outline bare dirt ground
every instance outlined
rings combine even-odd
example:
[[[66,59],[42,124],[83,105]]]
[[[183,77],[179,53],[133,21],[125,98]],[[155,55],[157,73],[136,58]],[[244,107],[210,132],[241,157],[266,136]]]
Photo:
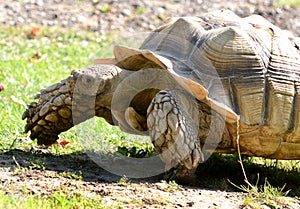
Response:
[[[120,204],[125,208],[252,208],[243,204],[247,194],[231,187],[221,185],[206,181],[205,184],[180,186],[161,182],[160,177],[149,179],[131,179],[129,183],[122,183],[121,176],[116,176],[102,169],[83,153],[59,156],[52,154],[35,153],[28,151],[12,150],[8,152],[0,152],[0,187],[8,193],[24,195],[24,188],[26,184],[26,191],[33,195],[49,195],[58,190],[65,188],[71,193],[82,191],[86,197],[101,198],[106,205],[116,205]],[[102,34],[112,31],[125,31],[129,32],[151,30],[171,16],[194,15],[217,9],[228,8],[240,15],[245,16],[254,13],[263,15],[269,20],[280,27],[291,31],[299,37],[300,31],[300,10],[291,7],[273,8],[274,2],[270,0],[264,1],[253,0],[243,1],[221,1],[217,0],[207,1],[202,0],[188,1],[179,0],[169,1],[98,1],[44,0],[27,0],[23,1],[0,1],[0,24],[18,26],[24,25],[45,26],[58,26],[96,31]],[[298,197],[293,197],[288,204],[282,204],[279,208],[300,208],[300,201]],[[240,169],[232,170],[232,174],[236,173],[239,182],[243,180]],[[43,162],[43,164],[31,164],[36,161]],[[75,173],[83,177],[71,176]],[[233,176],[223,176],[224,180]],[[271,208],[262,204],[261,208]],[[216,181],[221,181],[217,175]],[[218,172],[222,173],[223,166]],[[226,160],[220,163],[226,164]]]
[[[73,155],[56,156],[51,154],[45,154],[28,152],[17,150],[13,150],[6,153],[0,153],[0,178],[1,176],[0,187],[9,193],[24,195],[24,186],[28,194],[37,195],[44,195],[48,196],[62,189],[66,189],[71,193],[83,192],[85,197],[102,198],[105,205],[110,206],[115,206],[121,203],[124,208],[247,208],[244,204],[245,193],[231,189],[226,189],[215,186],[210,188],[197,185],[189,185],[181,186],[170,184],[160,181],[159,177],[148,179],[138,180],[122,181],[120,176],[116,176],[102,169],[90,159],[87,155],[78,153]],[[283,206],[283,208],[296,208],[300,201],[294,198],[293,202],[288,205]],[[43,166],[39,167],[31,162],[44,162]],[[77,174],[84,178],[80,179],[71,174]]]
[[[243,208],[243,201],[246,194],[238,191],[227,191],[216,188],[205,188],[191,185],[179,186],[176,184],[168,184],[161,181],[159,176],[150,179],[128,180],[123,181],[122,177],[114,175],[102,169],[96,164],[85,154],[80,154],[57,156],[50,154],[35,153],[18,150],[14,150],[4,153],[0,153],[0,187],[8,193],[12,193],[20,195],[24,195],[24,186],[28,194],[49,196],[55,192],[65,188],[71,193],[84,192],[84,196],[95,198],[102,198],[105,205],[110,206],[115,206],[120,203],[125,208]],[[31,163],[36,161],[44,162],[43,167],[37,167],[37,164]],[[71,174],[77,174],[83,178],[79,179]]]
[[[27,151],[21,150],[13,150],[6,152],[0,152],[0,188],[9,194],[26,195],[37,195],[50,196],[57,191],[65,190],[70,194],[81,194],[89,198],[102,199],[104,206],[121,206],[124,208],[226,208],[255,208],[243,202],[248,194],[228,184],[228,180],[232,181],[236,184],[243,183],[243,176],[240,168],[237,162],[232,163],[227,159],[215,159],[206,163],[202,169],[201,173],[197,182],[193,184],[181,184],[167,183],[161,180],[162,176],[158,176],[145,179],[127,179],[121,176],[117,176],[106,171],[101,168],[84,153],[77,153],[62,155],[57,155],[49,153]],[[296,196],[291,197],[284,197],[284,201],[275,203],[280,208],[295,209],[300,207],[300,199]],[[205,172],[205,166],[208,167],[212,164],[218,168]],[[276,208],[274,207],[269,207],[262,202],[259,206],[262,208]],[[254,165],[249,165],[250,170],[257,170]],[[267,172],[272,174],[272,168]],[[230,172],[226,171],[230,166]],[[247,174],[255,174],[255,172],[251,172]]]

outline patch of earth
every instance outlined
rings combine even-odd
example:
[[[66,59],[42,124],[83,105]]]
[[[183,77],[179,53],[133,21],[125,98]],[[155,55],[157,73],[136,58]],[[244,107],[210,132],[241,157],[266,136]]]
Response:
[[[69,154],[65,155],[41,154],[18,150],[11,150],[10,152],[0,152],[0,188],[10,194],[24,195],[24,187],[27,194],[49,196],[56,191],[66,189],[71,195],[77,193],[83,194],[87,198],[101,199],[106,206],[112,206],[121,205],[125,208],[227,208],[248,208],[244,204],[244,200],[247,194],[230,189],[214,188],[205,188],[198,186],[169,184],[160,180],[160,176],[147,179],[131,179],[122,181],[123,177],[117,176],[106,171],[101,168],[90,159],[86,154],[82,153]],[[300,201],[296,197],[292,200],[288,197],[285,198],[292,203],[283,206],[283,208],[296,208],[300,206]],[[35,165],[41,165],[39,168]]]

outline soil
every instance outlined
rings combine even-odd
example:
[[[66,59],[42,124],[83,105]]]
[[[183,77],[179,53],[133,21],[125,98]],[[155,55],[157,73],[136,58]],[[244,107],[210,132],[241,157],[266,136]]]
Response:
[[[76,194],[81,194],[88,198],[101,199],[106,206],[118,206],[122,205],[123,208],[198,208],[253,208],[249,205],[245,205],[244,200],[248,194],[239,190],[232,186],[225,186],[219,183],[213,182],[223,182],[219,180],[225,177],[231,180],[233,175],[240,176],[241,178],[234,178],[234,182],[241,182],[242,178],[239,167],[230,165],[232,176],[209,174],[204,174],[215,176],[207,180],[199,175],[199,183],[193,184],[187,184],[167,183],[161,180],[163,176],[158,176],[145,179],[129,179],[112,174],[98,166],[86,153],[76,153],[61,155],[57,155],[41,150],[11,150],[7,152],[0,152],[0,188],[9,194],[16,194],[21,196],[32,195],[52,196],[56,191],[67,190],[69,195]],[[300,204],[300,198],[295,197],[284,197],[284,201],[278,204],[278,208],[299,208]],[[221,165],[215,172],[222,173],[227,168]],[[225,165],[229,159],[224,159],[217,163]],[[271,208],[261,202],[261,208]],[[24,188],[26,188],[26,194],[24,194]]]
[[[122,183],[122,177],[114,175],[102,169],[96,164],[85,154],[76,153],[71,155],[57,156],[50,154],[40,154],[18,150],[14,150],[4,153],[0,153],[0,178],[1,176],[0,186],[8,193],[24,195],[24,184],[28,194],[37,195],[50,195],[59,190],[65,188],[72,193],[83,191],[86,197],[91,197],[96,199],[100,197],[103,199],[103,203],[108,206],[121,204],[125,208],[224,208],[239,208],[243,205],[243,201],[246,194],[234,191],[223,191],[216,188],[202,188],[195,186],[188,186],[190,185],[181,186],[170,184],[160,181],[159,177],[148,179],[136,179],[126,180]],[[37,161],[44,162],[43,168],[33,168],[33,162]],[[84,179],[77,179],[69,173],[76,173]]]
[[[161,176],[145,179],[131,179],[125,184],[120,176],[116,176],[102,169],[96,164],[84,153],[75,153],[68,155],[61,155],[37,153],[30,151],[12,150],[7,152],[0,152],[0,187],[8,193],[24,195],[24,184],[28,193],[35,195],[50,195],[62,188],[66,188],[71,194],[82,190],[85,196],[95,198],[102,198],[105,205],[116,205],[120,204],[125,208],[252,208],[245,205],[244,200],[247,194],[231,187],[225,187],[212,183],[193,185],[186,184],[179,186],[175,184],[168,184],[161,181]],[[94,31],[103,34],[113,31],[126,32],[133,32],[148,31],[163,23],[168,17],[177,16],[195,15],[214,10],[227,8],[232,10],[242,17],[251,14],[260,14],[276,25],[299,36],[300,32],[300,8],[294,8],[287,6],[280,8],[276,8],[275,2],[271,0],[262,1],[256,0],[232,1],[210,0],[212,1],[199,0],[191,1],[187,0],[143,1],[128,0],[124,1],[106,0],[77,1],[71,0],[26,0],[22,1],[0,1],[0,24],[4,25],[19,26],[27,25],[38,26],[58,26],[77,29]],[[282,204],[280,208],[300,208],[300,201],[298,197],[291,199],[287,197],[289,204]],[[38,166],[31,162],[44,162],[42,166]],[[76,173],[84,178],[79,179],[71,173]],[[261,208],[270,208],[262,203]]]

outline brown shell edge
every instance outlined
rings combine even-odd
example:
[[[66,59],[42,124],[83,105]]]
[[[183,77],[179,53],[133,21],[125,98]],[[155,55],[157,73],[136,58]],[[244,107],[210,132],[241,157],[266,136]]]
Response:
[[[227,123],[235,123],[239,120],[239,116],[229,108],[222,104],[208,97],[208,92],[206,88],[199,84],[195,82],[181,76],[177,74],[173,71],[172,62],[168,59],[152,52],[148,50],[143,50],[135,49],[123,46],[118,45],[114,47],[114,52],[115,58],[99,58],[95,59],[94,64],[112,64],[116,65],[120,62],[128,57],[136,56],[137,55],[141,55],[147,60],[155,63],[163,69],[168,70],[173,77],[180,83],[185,87],[200,101],[204,102],[210,106],[219,113],[226,118]]]

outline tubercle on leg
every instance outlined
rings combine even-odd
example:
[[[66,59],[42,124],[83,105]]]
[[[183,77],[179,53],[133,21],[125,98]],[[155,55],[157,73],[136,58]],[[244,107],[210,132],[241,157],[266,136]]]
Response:
[[[71,75],[67,78],[61,81],[41,90],[34,98],[39,100],[37,102],[33,102],[29,104],[27,110],[23,113],[22,118],[23,120],[26,119],[25,133],[30,132],[30,137],[32,140],[37,139],[37,143],[40,145],[44,145],[49,146],[56,142],[60,133],[66,131],[74,126],[73,117],[81,117],[86,116],[85,110],[84,106],[76,111],[76,115],[74,115],[72,110],[73,106],[73,98],[75,86],[79,75],[78,71],[72,71]]]
[[[38,144],[49,146],[57,141],[59,133],[66,131],[75,125],[84,121],[94,116],[102,117],[111,124],[113,124],[110,105],[113,91],[120,79],[126,78],[126,72],[121,75],[122,69],[115,66],[105,65],[97,65],[73,71],[69,77],[42,90],[34,97],[39,101],[30,103],[23,114],[22,119],[26,119],[27,123],[25,127],[25,132],[31,132],[30,137],[32,140],[37,139]],[[79,98],[77,102],[75,98]],[[81,100],[87,100],[84,102]]]
[[[72,115],[71,108],[72,110],[72,100],[70,90],[67,85],[67,82],[70,77],[69,78],[61,81],[52,85],[47,88],[41,90],[34,98],[40,100],[37,102],[33,102],[29,104],[27,110],[23,113],[22,120],[26,119],[25,133],[31,131],[30,137],[32,140],[37,139],[37,143],[40,145],[44,145],[49,146],[54,143],[55,143],[58,138],[58,134],[72,127],[73,123],[71,115]]]
[[[185,106],[181,101],[180,97],[174,90],[161,90],[154,98],[151,105],[149,106],[148,111],[147,124],[150,131],[150,136],[155,147],[161,158],[166,164],[166,170],[170,170],[173,166],[176,178],[182,178],[185,176],[191,176],[195,171],[200,161],[203,161],[203,155],[201,151],[200,142],[198,139],[198,124],[193,124],[196,122],[191,118],[191,114],[186,112]],[[185,100],[186,103],[189,100]]]

